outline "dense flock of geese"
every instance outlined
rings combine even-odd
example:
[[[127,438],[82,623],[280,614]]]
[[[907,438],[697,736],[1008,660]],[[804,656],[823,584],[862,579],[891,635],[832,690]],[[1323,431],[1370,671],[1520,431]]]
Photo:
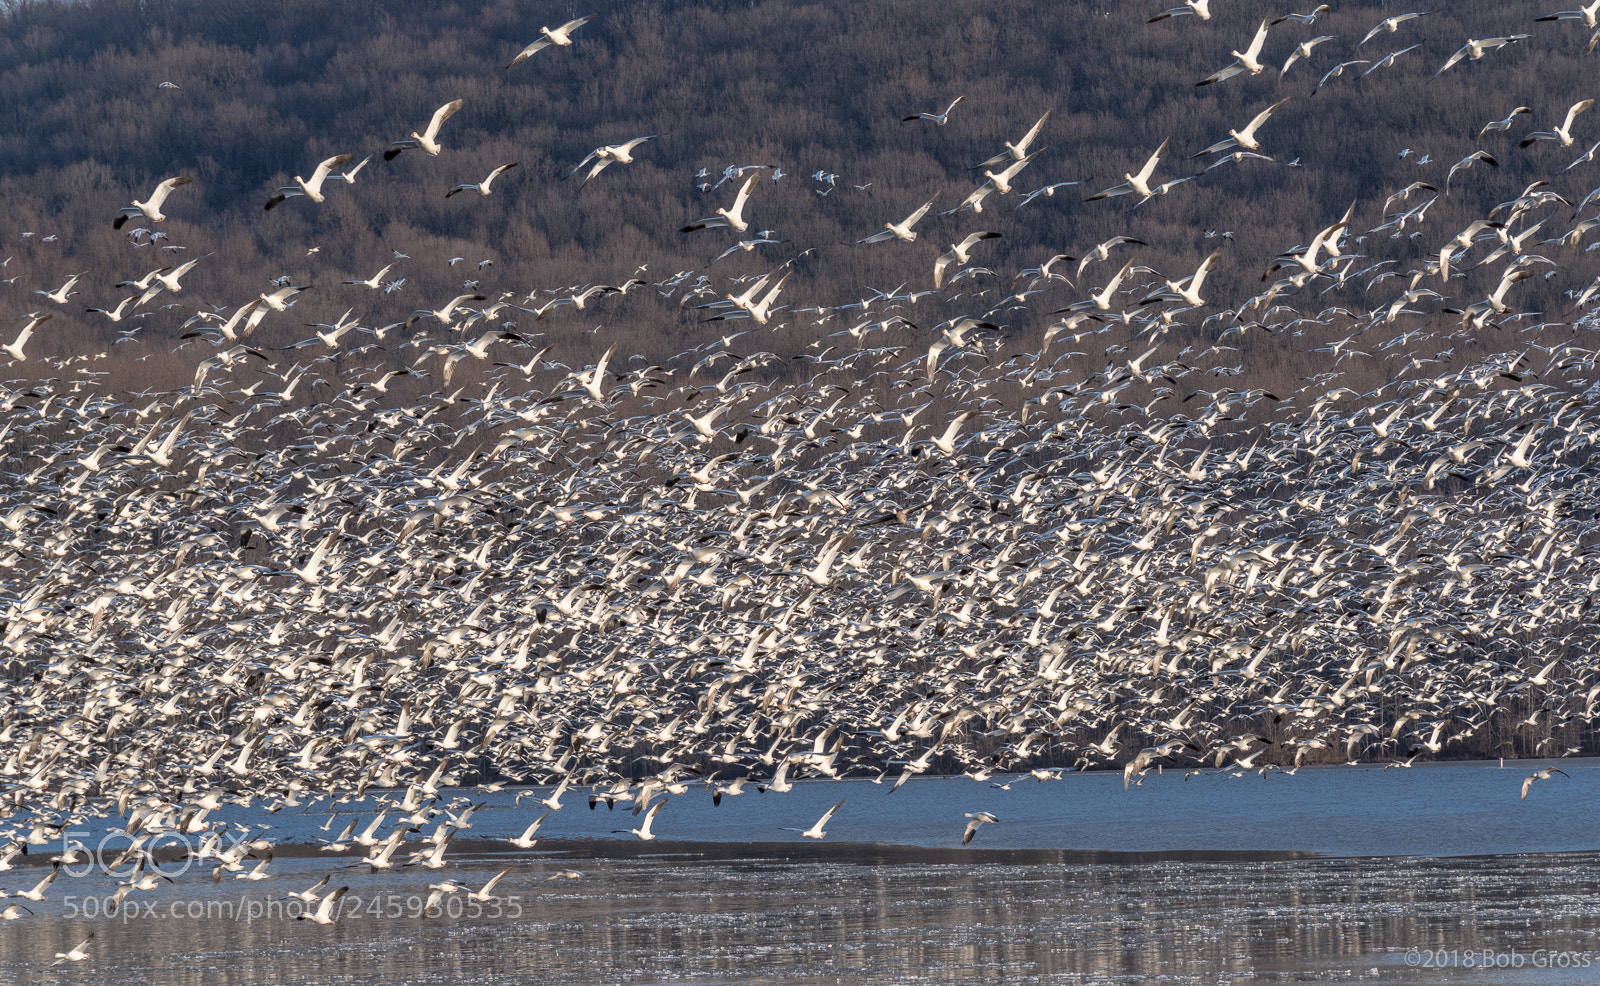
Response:
[[[1217,308],[1203,294],[1219,250],[1184,277],[1147,277],[1133,236],[1078,247],[1015,275],[1008,297],[931,326],[921,290],[886,292],[844,309],[790,307],[786,264],[730,284],[700,272],[491,298],[474,290],[385,326],[352,315],[408,257],[366,279],[315,288],[351,311],[279,354],[251,342],[264,318],[280,319],[312,285],[289,284],[188,320],[194,379],[170,391],[132,395],[101,388],[94,358],[50,354],[48,317],[104,270],[33,288],[45,299],[11,343],[0,423],[0,610],[0,782],[6,791],[2,871],[82,819],[108,812],[138,847],[162,831],[197,836],[223,869],[244,870],[261,837],[228,840],[207,814],[235,800],[272,808],[364,793],[391,800],[355,843],[371,868],[438,864],[472,809],[449,789],[461,781],[559,785],[542,803],[554,811],[568,785],[644,812],[633,834],[648,839],[663,798],[699,786],[719,801],[751,785],[781,793],[800,777],[907,778],[929,770],[988,775],[1050,765],[1121,769],[1127,784],[1163,764],[1260,771],[1314,762],[1446,754],[1487,738],[1553,757],[1588,739],[1597,704],[1593,308],[1597,284],[1574,284],[1572,312],[1526,318],[1513,299],[1523,280],[1562,275],[1592,219],[1574,226],[1574,204],[1536,185],[1463,231],[1422,228],[1415,267],[1364,263],[1357,241],[1422,223],[1424,182],[1389,197],[1381,223],[1363,231],[1355,205],[1270,262],[1260,295]],[[592,364],[531,327],[570,308],[603,318],[608,296],[636,290],[748,327],[655,366],[613,345]],[[1240,337],[1268,332],[1324,361],[1294,392],[1234,387]],[[682,228],[741,238],[759,218],[761,186],[750,173],[726,206]],[[988,197],[1011,195],[1049,114],[980,167]],[[1264,71],[1264,38],[1314,21],[1316,12],[1267,23],[1206,85]],[[995,231],[973,230],[938,258],[931,284],[955,291]],[[454,100],[382,153],[446,154]],[[340,153],[266,199],[321,202],[354,154]],[[187,178],[173,177],[116,216],[153,226],[181,207]],[[202,259],[127,282],[138,301],[90,311],[128,321]],[[857,241],[860,250],[906,249],[932,200]],[[593,182],[653,137],[598,148],[571,170]],[[1152,197],[1164,143],[1136,174],[1090,198]],[[582,42],[582,18],[548,30],[507,65]],[[813,344],[780,354],[760,342],[769,324],[816,325]],[[1276,102],[1208,152],[1256,151]],[[1391,383],[1362,394],[1341,382],[1350,366],[1386,365]],[[1445,67],[1516,47],[1523,37],[1468,42]],[[1574,143],[1587,98],[1554,131],[1503,138]],[[1454,349],[1491,334],[1508,348],[1485,359],[1452,359]],[[1488,263],[1494,290],[1463,296],[1461,272]],[[1172,325],[1211,325],[1214,344],[1179,346]],[[960,127],[960,101],[907,119]],[[1416,14],[1386,18],[1366,41],[1418,28]],[[1042,334],[1010,331],[1033,308],[1051,316]],[[398,378],[422,378],[419,399],[394,400]],[[1211,18],[1203,0],[1153,18]],[[1595,7],[1552,15],[1594,26]],[[1324,57],[1315,37],[1286,62]],[[509,163],[463,189],[485,194]],[[779,240],[765,229],[727,252]],[[803,835],[821,839],[837,805]]]

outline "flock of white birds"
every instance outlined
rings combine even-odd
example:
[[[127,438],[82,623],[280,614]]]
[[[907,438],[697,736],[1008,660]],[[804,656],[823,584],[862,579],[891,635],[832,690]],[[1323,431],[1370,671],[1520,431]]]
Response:
[[[393,800],[388,832],[365,831],[370,866],[437,865],[472,809],[452,783],[535,783],[589,788],[592,801],[646,810],[638,835],[652,837],[653,805],[698,785],[719,798],[814,777],[906,778],[930,770],[989,774],[1049,766],[1121,769],[1128,784],[1164,763],[1235,771],[1490,748],[1554,757],[1589,748],[1600,683],[1596,654],[1595,282],[1570,285],[1568,312],[1520,313],[1522,281],[1572,277],[1591,208],[1536,183],[1463,230],[1429,228],[1422,215],[1440,188],[1423,182],[1310,222],[1308,244],[1284,243],[1255,297],[1212,303],[1204,282],[1223,250],[1171,280],[1139,265],[1139,238],[1079,245],[1011,276],[1006,297],[964,294],[993,230],[965,230],[916,285],[841,309],[790,307],[788,263],[730,283],[702,271],[490,298],[473,290],[383,326],[357,316],[408,257],[364,280],[316,287],[351,310],[281,355],[251,343],[263,319],[292,319],[302,283],[203,310],[183,326],[195,376],[172,390],[129,395],[101,386],[95,358],[52,353],[48,317],[103,270],[32,288],[45,299],[12,341],[0,403],[1,767],[8,869],[85,818],[110,813],[137,850],[164,832],[196,836],[224,868],[240,870],[271,834],[232,839],[207,816],[225,802],[273,807],[378,794]],[[658,366],[616,347],[582,365],[531,327],[569,308],[605,321],[606,296],[635,289],[743,326]],[[763,169],[725,176],[727,204],[684,230],[725,255],[779,243],[759,226]],[[1582,144],[1588,97],[1517,113],[1483,128],[1487,154]],[[1255,387],[1232,345],[1249,332],[1321,352],[1322,370],[1281,394]],[[1296,60],[1332,60],[1312,24],[1322,9],[1268,21],[1205,85],[1263,73],[1264,44],[1290,35]],[[990,159],[961,215],[1005,198],[1048,134],[1049,114]],[[367,163],[342,152],[265,200],[313,209]],[[1439,72],[1572,39],[1565,24],[1461,46]],[[154,300],[191,302],[179,280],[204,257],[136,279],[107,317],[125,320]],[[864,215],[858,251],[909,250],[934,200],[904,218]],[[121,211],[139,241],[185,205],[181,175]],[[454,100],[386,151],[448,156]],[[582,17],[542,35],[512,60],[582,57]],[[572,170],[604,185],[652,138],[599,147]],[[1094,198],[1157,196],[1163,149]],[[1421,13],[1387,18],[1366,39],[1377,71],[1384,43],[1426,38]],[[1367,262],[1359,245],[1411,227],[1415,265]],[[1272,104],[1210,152],[1255,153],[1269,140]],[[812,345],[776,353],[761,341],[777,325],[816,325]],[[960,98],[936,113],[904,108],[910,125],[961,127]],[[1341,382],[1352,367],[1379,364],[1391,382],[1362,394]],[[1212,14],[1197,1],[1153,18],[1197,27]],[[1491,336],[1505,345],[1495,356],[1456,360],[1453,349]],[[1481,297],[1458,286],[1473,268],[1499,274]],[[1597,4],[1552,16],[1595,32]],[[1042,333],[1014,332],[1029,311],[1050,315]],[[424,378],[415,400],[389,393],[403,377]],[[1208,342],[1176,343],[1174,327],[1199,325]],[[465,189],[487,196],[510,162]],[[1553,131],[1518,133],[1524,123],[1566,115]],[[940,290],[961,300],[931,319]],[[1553,177],[1579,152],[1549,158]]]

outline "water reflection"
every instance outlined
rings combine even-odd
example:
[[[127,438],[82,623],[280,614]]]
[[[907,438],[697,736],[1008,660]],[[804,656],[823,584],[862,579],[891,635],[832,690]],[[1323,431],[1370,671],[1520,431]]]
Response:
[[[328,928],[278,917],[255,920],[149,916],[83,921],[68,918],[66,893],[42,904],[41,916],[0,926],[0,979],[46,981],[42,968],[94,928],[93,958],[68,970],[73,982],[203,984],[455,982],[644,983],[757,981],[802,984],[873,982],[1295,982],[1356,978],[1404,982],[1584,982],[1600,967],[1600,855],[1586,853],[1463,858],[1194,860],[1007,864],[922,862],[840,847],[798,860],[726,851],[723,859],[679,844],[662,856],[526,857],[502,883],[499,917],[387,918],[375,913],[425,891],[436,875],[335,873],[361,908]],[[235,904],[304,888],[329,868],[325,859],[287,860],[270,893],[199,882],[149,896],[158,904]],[[449,871],[454,882],[478,887],[504,863],[484,857]],[[1541,969],[1537,955],[1563,951],[1590,958],[1591,969]],[[1407,955],[1455,951],[1454,970],[1407,965]],[[1481,969],[1482,956],[1521,962],[1520,968]],[[582,879],[548,880],[550,873],[581,865]]]

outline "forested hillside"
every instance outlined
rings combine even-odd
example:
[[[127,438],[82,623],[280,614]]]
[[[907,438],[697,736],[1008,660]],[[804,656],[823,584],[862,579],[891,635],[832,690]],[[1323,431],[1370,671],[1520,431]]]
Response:
[[[551,47],[507,69],[541,24],[562,21],[574,10],[514,3],[92,1],[10,3],[0,39],[0,299],[15,318],[73,273],[91,272],[75,290],[83,305],[54,306],[48,346],[62,352],[108,344],[130,324],[113,324],[84,306],[113,308],[125,292],[111,286],[172,260],[205,258],[185,280],[178,309],[153,312],[125,350],[169,351],[182,321],[197,309],[237,304],[268,288],[263,271],[316,289],[300,299],[293,319],[268,319],[257,342],[278,346],[295,340],[304,321],[331,321],[354,305],[371,324],[405,317],[413,308],[431,308],[463,290],[543,303],[541,291],[686,272],[711,274],[708,298],[729,291],[729,280],[797,257],[783,300],[791,310],[859,301],[874,291],[931,289],[933,261],[950,244],[976,228],[1004,235],[981,246],[977,274],[918,302],[917,324],[986,313],[1009,332],[1040,332],[1050,312],[1100,286],[1051,282],[1049,293],[1019,312],[989,313],[1017,273],[1059,251],[1076,257],[1113,234],[1140,238],[1137,263],[1176,279],[1221,243],[1208,299],[1221,309],[1238,307],[1262,289],[1262,271],[1275,255],[1303,244],[1354,203],[1350,234],[1366,271],[1311,305],[1353,305],[1389,296],[1472,221],[1537,181],[1576,205],[1596,174],[1593,163],[1567,170],[1599,116],[1579,119],[1573,148],[1542,142],[1519,149],[1526,131],[1553,128],[1569,104],[1593,89],[1595,59],[1580,23],[1533,23],[1533,6],[1459,2],[1357,45],[1389,5],[1342,4],[1307,26],[1290,20],[1271,27],[1262,53],[1270,68],[1213,85],[1194,84],[1230,61],[1263,19],[1297,12],[1282,4],[1219,1],[1209,21],[1183,16],[1145,24],[1157,10],[1086,3],[926,5],[912,0],[867,3],[599,3],[570,48]],[[541,325],[557,338],[597,324],[643,353],[672,354],[707,336],[702,314],[651,291],[609,301]],[[320,205],[295,199],[270,213],[261,209],[270,194],[326,157],[349,152],[358,161],[427,123],[430,113],[453,98],[463,107],[443,128],[441,156],[378,157]],[[851,246],[932,197],[934,213],[956,207],[984,178],[974,167],[1020,137],[1047,110],[1016,193],[990,196],[981,214],[929,215],[915,245]],[[1259,131],[1263,155],[1223,164],[1134,209],[1135,196],[1082,202],[1139,166],[1165,140],[1169,150],[1155,170],[1156,183],[1200,173],[1215,158],[1191,158],[1270,105],[1285,100]],[[1571,299],[1600,270],[1580,245],[1539,247],[1558,254],[1562,271],[1517,289],[1518,308],[1567,321]],[[117,210],[173,175],[194,177],[171,197],[157,250],[110,227]],[[752,225],[744,236],[677,229],[729,204],[740,181],[719,182],[726,167],[767,164],[744,212]],[[586,185],[567,176],[596,147],[656,134],[629,165],[613,166]],[[1467,37],[1529,33],[1527,39],[1433,76]],[[1411,306],[1424,314],[1489,293],[1499,270],[1469,272],[1447,299]],[[1257,370],[1312,346],[1247,333],[1243,344]],[[1458,173],[1444,192],[1424,191],[1384,208],[1390,194],[1422,180],[1444,191],[1450,167],[1477,148],[1499,166],[1481,162]],[[342,286],[406,254],[386,280],[405,282],[386,295]],[[770,229],[781,242],[713,261],[732,243]],[[489,194],[444,195],[517,161]],[[1536,237],[1559,237],[1572,227],[1572,210],[1555,209]],[[962,98],[945,125],[900,119]],[[1297,43],[1330,34],[1280,79],[1279,68]],[[1526,105],[1509,131],[1478,136],[1484,125]],[[1026,192],[1060,182],[1081,182],[1018,207]],[[1399,225],[1385,222],[1438,196],[1424,212]],[[1417,47],[1360,78],[1389,51]],[[1364,60],[1316,87],[1343,60]],[[1402,275],[1367,291],[1380,270]]]

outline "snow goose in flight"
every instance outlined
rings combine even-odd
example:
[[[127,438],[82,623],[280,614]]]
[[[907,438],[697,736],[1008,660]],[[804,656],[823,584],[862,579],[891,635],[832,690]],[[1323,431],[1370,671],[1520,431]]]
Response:
[[[1269,26],[1292,20],[1308,26],[1312,25],[1320,14],[1331,11],[1331,6],[1327,4],[1320,4],[1307,14],[1289,14],[1281,16],[1272,20]]]
[[[1537,780],[1550,779],[1553,774],[1560,774],[1564,777],[1570,777],[1559,768],[1552,767],[1541,769],[1530,775],[1521,784],[1521,799],[1525,800],[1533,783]],[[1600,6],[1600,0],[1597,0],[1596,6]]]
[[[1006,167],[998,172],[986,169],[983,173],[998,193],[1002,195],[1009,194],[1012,189],[1011,183],[1015,176],[1033,160],[1039,152],[1035,152],[1012,162]]]
[[[739,190],[731,207],[714,209],[715,215],[689,224],[679,230],[682,234],[709,228],[731,228],[743,234],[748,228],[750,223],[742,217],[742,212],[759,173],[753,173],[748,176]]]
[[[84,274],[74,274],[59,288],[52,291],[47,291],[37,288],[34,293],[41,295],[53,302],[64,305],[71,296],[76,293],[72,290]]]
[[[1588,28],[1594,29],[1600,26],[1600,0],[1595,1],[1578,10],[1570,11],[1561,11],[1554,14],[1535,18],[1536,22],[1567,20],[1579,20]]]
[[[1280,72],[1280,79],[1285,75],[1294,62],[1301,59],[1308,58],[1315,47],[1328,41],[1335,40],[1337,36],[1320,36],[1298,44],[1284,64]]]
[[[463,100],[458,98],[441,106],[434,112],[426,129],[423,133],[412,132],[409,139],[395,140],[383,152],[384,160],[391,160],[404,151],[410,149],[421,149],[431,156],[437,156],[443,148],[437,140],[439,130],[443,123],[461,108]]]
[[[325,197],[322,191],[322,186],[332,169],[352,159],[353,155],[348,153],[333,156],[319,163],[309,181],[298,175],[294,176],[294,185],[280,187],[266,202],[263,210],[270,210],[290,197],[304,196],[316,203],[324,202]]]
[[[55,953],[55,960],[49,968],[68,962],[79,962],[90,958],[86,947],[95,939],[92,931],[84,940],[67,952],[61,952]]]
[[[28,900],[35,903],[43,902],[46,888],[59,876],[60,868],[60,863],[55,863],[52,868],[51,872],[39,881],[34,887],[29,890],[15,892],[13,896]]]
[[[1133,261],[1129,260],[1110,280],[1100,292],[1088,298],[1051,313],[1058,314],[1096,309],[1100,311],[1110,311],[1111,301],[1122,281],[1132,269]]]
[[[501,174],[518,166],[518,161],[500,166],[491,171],[487,177],[478,183],[470,183],[460,184],[445,193],[446,199],[462,191],[477,191],[482,197],[490,194],[492,181]]]
[[[1319,231],[1313,238],[1309,246],[1299,253],[1290,252],[1279,256],[1268,267],[1263,274],[1262,281],[1266,281],[1277,270],[1297,266],[1306,278],[1322,272],[1324,264],[1317,259],[1323,248],[1328,251],[1330,262],[1339,256],[1338,240],[1350,222],[1355,207],[1353,203],[1341,219]]]
[[[935,262],[934,271],[934,283],[936,288],[942,287],[943,276],[946,269],[953,264],[965,265],[970,260],[970,251],[975,245],[983,240],[1003,237],[999,231],[979,231],[970,234],[959,243],[952,245],[949,251],[940,256]]]
[[[1384,67],[1392,65],[1397,57],[1410,51],[1420,47],[1420,43],[1390,53],[1371,65],[1367,70],[1363,72],[1360,78],[1364,78],[1374,72]]]
[[[1278,101],[1259,113],[1241,130],[1230,129],[1228,138],[1218,142],[1191,157],[1196,158],[1227,150],[1236,146],[1252,151],[1260,150],[1260,143],[1255,137],[1255,132],[1258,127],[1264,124],[1277,108],[1288,100],[1287,99]]]
[[[295,295],[309,289],[309,285],[299,286],[285,285],[271,294],[260,294],[260,301],[272,310],[281,312],[287,310],[290,305],[289,299]]]
[[[1553,131],[1545,132],[1532,132],[1525,137],[1518,146],[1525,148],[1538,141],[1545,140],[1557,140],[1564,146],[1571,146],[1574,141],[1571,128],[1577,116],[1593,106],[1595,99],[1585,99],[1569,107],[1562,124]]]
[[[90,307],[86,308],[84,312],[96,312],[105,314],[111,322],[120,322],[125,315],[127,307],[135,300],[137,296],[131,295],[126,297],[113,309]]]
[[[152,299],[163,290],[178,294],[182,289],[180,279],[197,264],[200,258],[194,258],[165,273],[156,273],[154,281],[151,285],[140,297],[139,306],[143,305]]]
[[[923,112],[903,117],[903,122],[911,122],[921,120],[928,120],[943,126],[947,121],[948,115],[954,107],[964,100],[964,95],[956,97],[941,113]]]
[[[883,242],[896,239],[906,242],[914,242],[918,234],[911,228],[929,211],[934,200],[930,199],[899,223],[886,223],[884,230],[857,241],[855,245]]]
[[[660,800],[651,805],[645,815],[643,823],[638,827],[626,831],[645,841],[653,840],[657,836],[650,830],[653,820],[665,804],[666,800]],[[625,830],[614,830],[620,832]]]
[[[825,837],[826,833],[824,827],[843,804],[845,800],[841,800],[825,812],[818,821],[809,828],[803,830],[785,826],[786,830],[800,832],[803,837],[820,840]]]
[[[1170,140],[1165,140],[1148,159],[1137,174],[1124,174],[1124,182],[1088,197],[1085,201],[1096,201],[1102,199],[1135,193],[1145,199],[1153,194],[1149,182]]]
[[[943,433],[939,436],[930,440],[933,445],[948,458],[955,455],[955,442],[958,435],[965,423],[978,415],[978,411],[970,409],[962,412],[952,419]],[[826,815],[823,820],[825,823]]]
[[[1219,248],[1206,257],[1191,276],[1177,281],[1166,281],[1167,290],[1153,294],[1141,301],[1141,305],[1151,304],[1157,301],[1182,301],[1195,308],[1204,307],[1204,302],[1200,295],[1203,283],[1211,266],[1223,251]]]
[[[1435,74],[1434,79],[1464,59],[1468,59],[1476,61],[1482,59],[1486,53],[1528,38],[1527,34],[1521,34],[1480,40],[1470,39],[1453,54]]]
[[[538,841],[534,836],[538,829],[550,814],[552,810],[546,810],[519,835],[506,840],[514,846],[525,850],[533,848]]]
[[[122,208],[113,223],[114,229],[121,229],[128,219],[137,215],[142,215],[152,222],[164,221],[165,216],[160,210],[168,195],[176,188],[192,182],[192,176],[175,176],[159,183],[146,201],[133,200],[132,204]]]
[[[1184,6],[1170,9],[1161,12],[1148,19],[1147,23],[1153,23],[1174,17],[1190,15],[1196,16],[1203,21],[1211,19],[1211,14],[1209,10],[1209,0],[1184,0]]]
[[[1597,152],[1600,152],[1600,142],[1597,142],[1586,152],[1563,169],[1563,172],[1571,170],[1581,164],[1593,161]]]
[[[339,173],[330,175],[331,179],[336,181],[341,180],[348,184],[354,184],[356,175],[364,168],[371,159],[370,153],[354,166]]]
[[[1015,209],[1019,209],[1031,203],[1039,197],[1053,197],[1058,189],[1075,186],[1082,183],[1078,181],[1063,181],[1044,186],[1029,192],[1022,196]]]
[[[485,883],[482,888],[466,895],[468,899],[481,903],[487,902],[493,898],[493,889],[500,881],[512,871],[513,867],[506,867],[498,872]]]
[[[1387,18],[1371,29],[1358,45],[1358,49],[1366,43],[1385,31],[1392,33],[1397,31],[1400,24],[1412,19],[1425,16],[1430,12],[1411,12]]]
[[[1084,255],[1079,264],[1077,274],[1081,277],[1088,264],[1093,261],[1102,261],[1108,259],[1110,249],[1121,244],[1148,245],[1146,242],[1126,235],[1117,235],[1097,245]]]
[[[964,813],[964,817],[970,819],[965,828],[962,839],[962,846],[969,844],[980,827],[986,823],[997,823],[999,820],[997,816],[987,811],[982,811],[974,813]]]
[[[451,322],[458,307],[469,301],[478,301],[487,300],[486,296],[479,294],[464,294],[455,297],[440,309],[432,310],[416,310],[406,319],[405,326],[408,327],[416,321],[430,316],[447,325]]]
[[[1392,194],[1386,199],[1381,211],[1386,216],[1395,203],[1407,201],[1412,194],[1422,191],[1440,191],[1437,187],[1422,181],[1417,181]]]
[[[1248,158],[1267,160],[1276,162],[1276,159],[1268,155],[1242,150],[1236,150],[1208,164],[1201,174],[1230,163],[1239,163]]]
[[[984,171],[985,181],[956,207],[939,215],[949,215],[967,209],[976,212],[982,212],[982,202],[992,191],[1003,195],[1009,193],[1012,187],[1011,182],[1015,175],[1030,163],[1038,152],[1013,162],[999,173],[989,170]]]
[[[1452,166],[1447,174],[1445,189],[1449,189],[1451,181],[1457,172],[1472,167],[1474,163],[1480,161],[1492,167],[1499,167],[1498,161],[1486,151],[1480,149],[1461,159]]]
[[[1250,44],[1244,52],[1230,51],[1235,57],[1235,61],[1197,83],[1196,86],[1203,86],[1226,80],[1236,75],[1248,72],[1253,75],[1260,75],[1266,66],[1259,60],[1262,47],[1268,32],[1268,21],[1262,20]]]
[[[396,265],[392,262],[385,266],[369,279],[363,280],[347,280],[342,283],[346,284],[362,285],[372,290],[378,290],[382,285],[382,278]]]
[[[983,170],[1003,165],[1010,161],[1017,161],[1029,157],[1028,149],[1039,134],[1050,114],[1047,110],[1017,142],[1005,142],[1006,150],[973,167],[971,170]]]
[[[348,885],[344,885],[322,898],[315,912],[301,912],[295,916],[300,920],[309,920],[320,925],[331,925],[336,921],[335,910],[340,906],[338,902],[346,892],[350,889]]]
[[[602,356],[586,378],[580,377],[580,382],[583,388],[594,401],[604,404],[605,394],[603,387],[605,380],[605,372],[607,364],[616,351],[617,344],[613,343]],[[648,832],[649,826],[649,818],[647,818],[644,827]]]
[[[586,15],[570,21],[554,29],[541,26],[540,31],[541,37],[528,45],[509,63],[504,67],[508,70],[544,48],[552,45],[559,46],[568,46],[572,44],[571,33],[591,20],[594,15]]]
[[[1325,85],[1333,79],[1341,76],[1346,69],[1357,65],[1370,64],[1370,60],[1361,59],[1342,62],[1325,74],[1313,89],[1313,96]]]
[[[1510,129],[1517,116],[1532,113],[1531,108],[1526,106],[1517,106],[1504,119],[1487,123],[1481,130],[1476,139],[1479,143],[1490,132],[1503,132]]]
[[[762,230],[755,238],[739,241],[728,248],[707,264],[707,268],[724,259],[736,252],[749,252],[759,245],[778,244],[786,241],[776,238],[774,230]]]
[[[649,140],[655,139],[657,135],[649,135],[632,139],[622,144],[602,146],[590,152],[569,174],[569,178],[585,166],[593,162],[593,166],[580,185],[580,189],[612,163],[632,163],[632,151],[641,144]]]

